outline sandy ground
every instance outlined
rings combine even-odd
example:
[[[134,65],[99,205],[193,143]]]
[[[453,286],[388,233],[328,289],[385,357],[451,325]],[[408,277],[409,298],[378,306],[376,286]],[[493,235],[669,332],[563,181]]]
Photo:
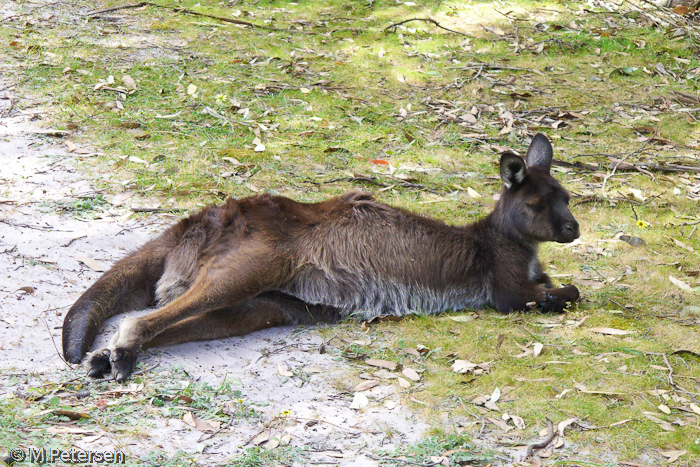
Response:
[[[76,258],[87,257],[107,267],[134,247],[143,243],[173,221],[172,216],[157,214],[135,218],[126,207],[113,207],[102,219],[83,220],[56,210],[56,204],[97,194],[90,175],[80,172],[79,158],[92,156],[67,152],[62,138],[45,134],[45,130],[34,125],[35,114],[14,111],[0,119],[0,271],[5,278],[0,285],[0,395],[17,388],[3,389],[3,381],[15,374],[38,373],[45,380],[65,380],[66,365],[60,357],[62,321],[69,307],[100,274]],[[350,408],[352,394],[337,390],[347,364],[317,350],[323,339],[312,329],[277,328],[242,337],[203,343],[194,343],[147,351],[140,357],[149,368],[156,364],[165,372],[175,364],[195,378],[218,386],[225,378],[240,382],[239,388],[247,400],[269,403],[263,410],[263,423],[288,409],[298,418],[317,419],[324,421],[314,425],[301,420],[270,436],[292,435],[291,445],[309,447],[313,452],[310,461],[349,466],[379,465],[364,455],[398,443],[417,442],[428,427],[399,402],[396,385],[389,381],[367,392],[371,405],[362,413]],[[208,440],[199,442],[202,433],[187,426],[182,420],[163,419],[154,426],[138,429],[138,436],[122,437],[104,432],[101,437],[79,436],[76,445],[91,449],[117,447],[135,457],[141,457],[157,446],[170,454],[177,451],[198,452],[199,465],[217,465],[253,444],[246,444],[264,428],[253,421],[237,423]],[[300,385],[298,379],[280,376],[279,363],[287,365],[290,370],[314,368],[308,383]],[[106,324],[98,344],[104,343],[119,322],[117,317]],[[0,92],[0,115],[9,108],[11,91]]]

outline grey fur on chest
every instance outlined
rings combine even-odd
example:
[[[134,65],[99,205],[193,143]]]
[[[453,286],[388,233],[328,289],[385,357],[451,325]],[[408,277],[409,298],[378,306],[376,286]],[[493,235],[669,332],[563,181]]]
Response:
[[[386,315],[400,316],[417,313],[431,314],[453,309],[472,308],[479,308],[491,303],[491,292],[486,283],[465,285],[458,287],[432,288],[416,283],[411,284],[401,283],[394,280],[351,274],[343,274],[335,271],[332,275],[318,269],[312,268],[298,272],[293,282],[283,287],[279,290],[311,304],[322,304],[338,308],[344,316],[352,316],[362,319],[370,319],[375,316]]]
[[[540,262],[535,255],[530,261],[528,265],[528,278],[530,281],[537,282],[543,274],[543,270]]]

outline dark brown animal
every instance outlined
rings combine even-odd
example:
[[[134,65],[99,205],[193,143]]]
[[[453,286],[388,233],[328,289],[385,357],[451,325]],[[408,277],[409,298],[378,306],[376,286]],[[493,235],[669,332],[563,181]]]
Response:
[[[539,242],[571,242],[579,236],[579,227],[568,207],[569,195],[550,174],[552,148],[546,137],[538,133],[527,152],[526,161],[516,155],[503,155],[499,170],[505,187],[493,212],[478,222],[464,226],[452,226],[374,201],[369,194],[353,191],[321,203],[303,204],[280,196],[263,195],[237,200],[229,199],[222,206],[210,206],[182,221],[119,262],[82,295],[67,314],[63,328],[63,347],[66,360],[79,364],[93,342],[103,321],[116,314],[156,305],[158,310],[139,318],[126,317],[107,348],[93,351],[87,362],[90,376],[99,376],[110,371],[118,381],[130,376],[140,350],[153,346],[240,335],[276,325],[333,322],[353,315],[365,319],[384,314],[434,313],[446,310],[492,306],[502,312],[526,310],[535,305],[547,312],[560,312],[580,295],[574,285],[554,289],[537,258]]]

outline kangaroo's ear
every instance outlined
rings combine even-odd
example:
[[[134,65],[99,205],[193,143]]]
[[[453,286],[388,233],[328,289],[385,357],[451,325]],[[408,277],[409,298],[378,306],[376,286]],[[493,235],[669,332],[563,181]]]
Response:
[[[500,162],[500,174],[505,187],[509,189],[520,184],[524,179],[526,172],[526,165],[522,158],[514,154],[507,153],[502,155]]]
[[[546,170],[549,173],[553,156],[553,150],[548,138],[539,132],[533,139],[526,155],[527,166],[531,168],[535,167]]]

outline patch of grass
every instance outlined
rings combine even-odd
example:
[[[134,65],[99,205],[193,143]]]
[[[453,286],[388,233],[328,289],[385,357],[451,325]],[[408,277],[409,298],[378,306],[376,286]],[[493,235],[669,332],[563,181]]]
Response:
[[[2,376],[5,387],[15,389],[13,394],[0,399],[0,446],[7,451],[18,446],[69,449],[73,444],[72,428],[79,428],[88,433],[108,433],[115,436],[132,436],[138,438],[148,436],[149,430],[159,423],[167,423],[171,420],[181,420],[188,411],[199,420],[225,425],[235,420],[258,420],[262,414],[256,405],[247,400],[246,395],[233,384],[225,382],[215,388],[205,383],[194,381],[182,369],[172,368],[164,371],[156,369],[150,370],[147,375],[135,377],[128,387],[116,386],[110,381],[91,381],[85,385],[81,374],[68,369],[56,375],[64,378],[59,382],[48,382],[35,375],[27,375],[21,379]],[[193,459],[193,452],[171,454],[154,450],[146,460],[160,459],[158,465],[185,465],[184,459]],[[129,460],[138,464],[139,459]]]
[[[493,461],[493,456],[489,453],[483,451],[471,444],[470,440],[461,435],[450,434],[443,437],[437,436],[430,436],[415,444],[405,444],[392,451],[379,451],[383,464],[405,465],[407,461],[411,463],[427,464],[436,461],[432,458],[446,457],[452,465],[484,465]]]
[[[57,201],[50,206],[56,210],[62,212],[70,213],[72,216],[90,220],[110,209],[110,204],[104,199],[104,195],[99,194],[93,197],[84,197],[76,200],[64,201]]]
[[[234,467],[261,467],[277,465],[291,465],[296,462],[302,462],[307,458],[306,453],[304,448],[288,446],[283,446],[271,451],[261,447],[255,447],[246,449],[243,454],[232,459],[224,465]]]

